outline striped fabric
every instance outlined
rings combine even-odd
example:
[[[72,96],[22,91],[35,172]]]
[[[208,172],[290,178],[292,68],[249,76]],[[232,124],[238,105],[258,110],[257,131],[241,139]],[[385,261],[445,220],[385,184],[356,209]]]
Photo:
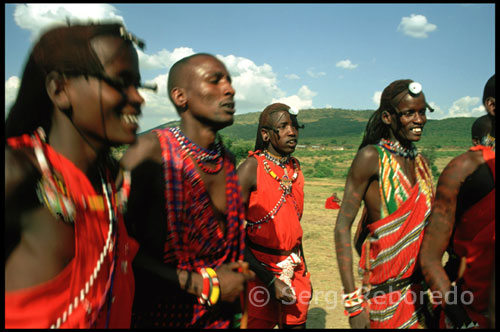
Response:
[[[433,196],[433,189],[432,176],[427,164],[419,153],[415,160],[417,182],[413,187],[390,152],[379,146],[375,146],[379,153],[379,180],[381,200],[381,219],[366,226],[370,233],[363,246],[360,262],[360,273],[363,274],[366,268],[366,257],[368,253],[369,261],[369,282],[372,286],[411,277],[417,265],[417,257],[423,236],[423,231],[430,213]],[[382,295],[376,296],[369,300],[371,328],[408,328],[417,326],[420,308],[420,284],[410,284],[402,289]],[[370,248],[367,254],[367,245],[368,241]]]
[[[240,196],[240,189],[234,165],[226,153],[224,157],[224,170],[226,174],[226,235],[222,232],[211,208],[209,195],[205,189],[203,182],[187,152],[182,149],[169,128],[161,130],[155,130],[161,145],[166,187],[165,191],[167,218],[167,236],[164,249],[164,263],[176,265],[180,269],[192,271],[202,267],[210,267],[215,269],[225,263],[243,260],[244,240],[244,211]],[[193,300],[193,314],[190,326],[197,325],[200,319],[209,323],[202,327],[210,328],[228,328],[231,321],[220,318],[207,319],[207,308]]]

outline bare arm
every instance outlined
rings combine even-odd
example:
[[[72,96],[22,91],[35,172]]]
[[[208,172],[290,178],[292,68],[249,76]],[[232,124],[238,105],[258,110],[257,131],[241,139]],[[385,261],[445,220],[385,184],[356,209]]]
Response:
[[[445,295],[450,289],[451,283],[441,263],[443,255],[448,246],[455,223],[455,216],[457,199],[460,188],[465,180],[473,171],[479,165],[471,153],[468,152],[453,159],[444,169],[439,178],[437,187],[436,194],[428,224],[426,227],[420,251],[419,258],[423,275],[431,290],[439,292],[441,299],[445,299]]]
[[[343,200],[337,219],[334,232],[335,244],[337,259],[341,278],[345,294],[355,292],[355,284],[353,272],[353,263],[351,239],[351,228],[360,207],[362,201],[365,197],[366,192],[372,180],[378,176],[378,152],[373,146],[366,146],[357,153],[349,171],[346,182]],[[362,313],[350,318],[349,322],[352,328],[370,328],[369,316],[365,310]]]
[[[255,157],[249,157],[239,166],[237,172],[241,188],[242,200],[245,207],[245,213],[248,208],[249,199],[251,192],[256,190],[257,186],[257,169],[258,163]]]
[[[337,219],[334,232],[335,238],[335,244],[337,259],[344,291],[348,293],[355,291],[355,285],[352,264],[353,266],[351,236],[351,229],[371,179],[378,175],[378,153],[373,147],[367,146],[358,152],[350,168],[346,182],[343,200]]]
[[[155,133],[149,133],[140,137],[136,143],[130,146],[120,161],[122,167],[131,171],[132,176],[131,185],[131,191],[125,218],[128,230],[137,240],[142,241],[139,251],[134,261],[134,267],[143,269],[164,279],[176,285],[180,288],[193,295],[200,296],[202,291],[203,280],[200,274],[179,269],[164,264],[161,259],[148,252],[152,250],[156,253],[160,252],[161,258],[162,248],[155,250],[151,243],[144,243],[152,232],[148,227],[159,227],[159,223],[165,223],[164,206],[163,201],[153,196],[158,195],[164,195],[164,189],[159,183],[164,184],[162,164],[161,147]],[[241,262],[235,262],[221,265],[216,271],[219,279],[221,290],[221,300],[233,302],[243,289],[244,281],[253,278],[253,273],[245,274],[236,271],[246,263]],[[146,250],[147,245],[150,249]]]

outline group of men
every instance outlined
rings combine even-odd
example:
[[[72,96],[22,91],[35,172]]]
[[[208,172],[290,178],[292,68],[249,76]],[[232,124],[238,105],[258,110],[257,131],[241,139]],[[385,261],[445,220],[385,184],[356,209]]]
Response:
[[[6,120],[5,177],[6,208],[5,327],[106,328],[235,328],[305,328],[312,288],[303,250],[301,220],[304,203],[304,178],[298,158],[293,157],[299,134],[298,111],[278,102],[267,106],[260,115],[255,147],[237,169],[233,155],[225,148],[218,131],[234,123],[235,94],[230,75],[223,63],[211,54],[199,53],[179,60],[170,68],[167,87],[169,97],[181,118],[179,127],[157,129],[137,137],[138,121],[144,101],[137,89],[142,88],[136,48],[145,44],[118,23],[58,27],[45,32],[34,47],[26,64],[17,99]],[[478,302],[468,307],[443,305],[443,324],[487,326],[495,321],[482,318],[482,312],[493,307],[487,294],[493,270],[484,263],[492,256],[490,236],[494,230],[494,168],[494,128],[470,151],[454,159],[442,173],[435,196],[429,164],[412,143],[421,138],[428,106],[420,85],[410,80],[397,80],[383,91],[381,104],[368,123],[365,136],[349,172],[335,231],[337,253],[344,291],[344,305],[352,327],[416,327],[424,311],[416,298],[425,288],[425,280],[432,290],[446,294],[452,286],[439,261],[447,248],[467,260],[467,266],[456,286],[462,290],[475,289]],[[362,200],[366,204],[357,238],[362,247],[360,268],[364,269],[363,287],[355,289],[352,265],[350,230]],[[494,76],[492,90],[485,94],[484,105],[494,122]],[[111,155],[111,147],[130,144],[118,162]],[[481,227],[469,220],[482,210]],[[389,303],[393,292],[401,295],[397,303]]]

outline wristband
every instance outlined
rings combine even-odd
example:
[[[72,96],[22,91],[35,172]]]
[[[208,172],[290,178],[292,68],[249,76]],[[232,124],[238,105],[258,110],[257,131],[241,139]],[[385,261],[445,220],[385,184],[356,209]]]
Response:
[[[208,298],[209,299],[208,304],[211,306],[216,304],[219,299],[220,295],[220,285],[219,280],[215,271],[211,268],[207,268],[205,269],[208,274],[210,278],[212,288],[210,294]]]
[[[199,268],[198,271],[202,276],[203,278],[203,287],[201,296],[198,297],[198,302],[201,304],[205,304],[208,300],[210,296],[211,291],[212,291],[211,279],[205,268]]]

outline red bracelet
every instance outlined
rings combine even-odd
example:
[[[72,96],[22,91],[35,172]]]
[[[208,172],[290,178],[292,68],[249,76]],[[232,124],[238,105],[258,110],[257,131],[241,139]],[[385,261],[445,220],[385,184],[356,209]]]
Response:
[[[201,304],[205,304],[208,299],[209,299],[211,291],[212,286],[211,283],[211,279],[207,272],[206,272],[205,268],[200,268],[196,270],[202,275],[203,279],[203,287],[202,291],[201,296],[198,297],[198,302]]]

